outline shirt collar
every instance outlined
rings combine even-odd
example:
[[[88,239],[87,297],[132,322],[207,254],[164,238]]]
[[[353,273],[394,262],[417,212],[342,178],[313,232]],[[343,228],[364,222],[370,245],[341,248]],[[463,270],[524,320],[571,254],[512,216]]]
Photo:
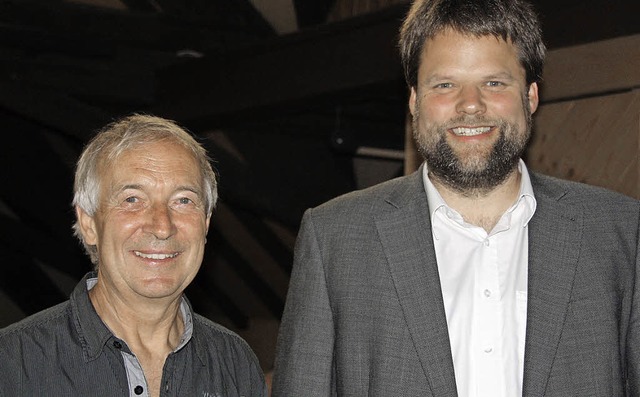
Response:
[[[102,352],[103,347],[110,339],[115,337],[109,329],[99,317],[89,298],[88,291],[96,285],[97,281],[97,273],[93,271],[86,274],[84,278],[77,285],[71,295],[70,302],[72,309],[74,322],[83,347],[83,353],[86,361],[90,361],[96,359]],[[174,351],[178,351],[186,345],[192,337],[193,333],[193,312],[186,298],[182,295],[180,306],[180,311],[182,315],[185,328],[179,344]]]
[[[521,182],[518,197],[512,206],[505,213],[512,213],[519,205],[524,205],[525,214],[522,219],[522,227],[526,227],[536,210],[537,204],[534,194],[529,173],[524,161],[521,158],[518,163],[518,170],[521,174]],[[424,185],[430,211],[430,217],[433,225],[434,215],[438,210],[443,210],[447,211],[447,215],[452,218],[462,220],[462,216],[455,210],[448,206],[436,188],[430,180],[428,173],[428,168],[426,163],[424,163],[422,173]]]
[[[524,214],[521,227],[526,227],[536,211],[537,203],[534,193],[533,188],[528,170],[523,160],[519,160],[518,168],[521,175],[521,184],[518,198],[513,205],[507,212],[513,212],[522,202],[524,206]]]

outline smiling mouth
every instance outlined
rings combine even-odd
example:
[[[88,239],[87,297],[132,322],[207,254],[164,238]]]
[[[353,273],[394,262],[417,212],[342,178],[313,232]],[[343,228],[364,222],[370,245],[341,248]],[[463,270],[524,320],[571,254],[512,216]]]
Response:
[[[147,259],[160,260],[169,259],[177,257],[179,253],[164,254],[160,253],[153,253],[149,254],[143,253],[139,251],[134,251],[135,255],[142,258]]]
[[[481,127],[460,127],[452,128],[451,131],[457,136],[474,136],[483,134],[488,132],[493,128],[488,126],[483,126]]]

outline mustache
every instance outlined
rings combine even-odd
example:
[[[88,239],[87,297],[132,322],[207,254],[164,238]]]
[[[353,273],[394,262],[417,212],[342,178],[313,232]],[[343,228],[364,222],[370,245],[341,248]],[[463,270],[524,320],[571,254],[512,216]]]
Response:
[[[505,124],[505,120],[498,118],[491,118],[484,116],[480,115],[478,116],[462,115],[455,118],[449,120],[442,125],[445,128],[450,128],[457,127],[462,125],[467,126],[493,126]]]
[[[175,241],[163,240],[152,238],[143,238],[128,245],[127,250],[147,251],[170,252],[180,252],[184,251],[183,245]]]

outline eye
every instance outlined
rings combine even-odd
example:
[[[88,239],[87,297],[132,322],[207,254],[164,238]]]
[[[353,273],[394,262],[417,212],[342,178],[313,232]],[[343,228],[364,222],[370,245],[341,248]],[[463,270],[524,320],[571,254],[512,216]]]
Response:
[[[498,88],[503,86],[505,85],[503,82],[499,81],[489,81],[485,84],[487,84],[487,86],[494,88]]]
[[[178,203],[182,205],[187,205],[193,202],[190,198],[184,197],[182,197],[178,199]]]
[[[123,199],[122,198],[119,205],[122,209],[131,210],[136,210],[141,208],[144,206],[144,202],[141,196],[135,195],[125,195]]]
[[[453,86],[453,84],[449,82],[445,82],[443,83],[439,83],[434,86],[434,88],[439,89],[445,89],[452,88]]]

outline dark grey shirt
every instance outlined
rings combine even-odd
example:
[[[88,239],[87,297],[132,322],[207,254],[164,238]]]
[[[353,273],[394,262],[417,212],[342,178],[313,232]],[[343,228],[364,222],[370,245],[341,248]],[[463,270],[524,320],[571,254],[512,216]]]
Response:
[[[132,396],[148,393],[142,386],[128,379],[124,358],[128,355],[134,357],[124,341],[115,337],[97,315],[88,297],[87,279],[95,277],[95,273],[89,273],[77,286],[71,296],[70,300],[36,314],[0,330],[0,396],[92,396]],[[244,340],[227,329],[194,313],[187,304],[193,327],[191,337],[183,346],[169,355],[165,361],[162,379],[161,396],[238,397],[268,396],[263,374],[254,354]]]

